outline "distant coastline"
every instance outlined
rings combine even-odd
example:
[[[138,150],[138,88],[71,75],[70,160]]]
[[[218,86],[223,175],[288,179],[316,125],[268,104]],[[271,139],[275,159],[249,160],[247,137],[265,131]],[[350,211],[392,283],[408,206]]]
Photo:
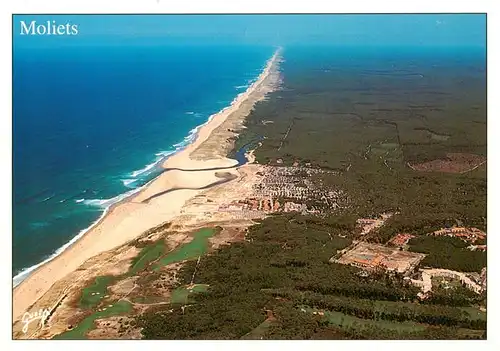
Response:
[[[188,177],[180,171],[173,170],[164,173],[140,187],[124,194],[122,198],[105,209],[101,217],[89,227],[81,232],[44,261],[21,272],[13,278],[14,287],[13,298],[13,319],[18,318],[24,311],[41,297],[55,282],[74,270],[88,259],[100,253],[114,248],[132,240],[146,230],[177,215],[184,202],[196,194],[200,190],[174,190],[147,205],[141,203],[144,199],[170,188],[181,187],[201,188],[220,181],[211,171],[196,172],[195,176]],[[207,121],[192,130],[189,136],[190,142],[158,162],[165,168],[199,169],[236,166],[237,161],[225,158],[202,160],[194,160],[189,157],[210,135],[229,115],[238,111],[244,102],[251,100],[252,105],[263,96],[252,96],[264,85],[271,74],[276,70],[280,49],[278,49],[267,63],[260,75],[245,91],[237,95],[230,105],[215,114],[210,116]],[[242,119],[250,112],[243,111]],[[127,227],[127,233],[123,234],[123,227]]]

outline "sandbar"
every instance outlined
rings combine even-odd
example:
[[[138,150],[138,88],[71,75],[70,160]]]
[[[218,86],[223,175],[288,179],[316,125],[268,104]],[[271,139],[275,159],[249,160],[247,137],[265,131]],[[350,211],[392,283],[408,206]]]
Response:
[[[89,259],[101,253],[123,245],[138,237],[147,230],[178,216],[184,203],[203,190],[182,189],[172,191],[147,201],[142,201],[158,193],[174,188],[199,188],[220,181],[213,170],[190,172],[184,172],[180,170],[171,170],[165,172],[142,188],[138,193],[109,208],[105,216],[72,245],[55,258],[39,267],[13,290],[13,323],[17,320],[58,281],[77,269]],[[255,103],[264,98],[271,85],[275,84],[279,59],[279,49],[269,61],[257,80],[243,93],[236,98],[231,105],[211,117],[205,124],[200,127],[194,140],[182,150],[166,159],[162,165],[165,168],[175,168],[188,170],[235,166],[238,162],[223,156],[210,157],[203,159],[190,157],[192,153],[204,146],[210,137],[224,122],[230,116],[243,120],[251,111]]]

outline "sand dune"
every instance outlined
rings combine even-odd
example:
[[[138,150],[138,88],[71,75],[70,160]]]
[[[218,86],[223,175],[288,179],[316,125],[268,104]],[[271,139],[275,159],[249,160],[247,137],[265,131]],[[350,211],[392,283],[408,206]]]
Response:
[[[135,196],[125,200],[111,208],[103,219],[71,246],[60,255],[40,267],[13,290],[13,321],[20,319],[23,313],[29,310],[30,306],[46,293],[53,284],[75,270],[90,258],[98,254],[122,245],[138,237],[145,231],[177,216],[185,202],[198,194],[202,190],[176,190],[157,197],[147,202],[141,202],[151,196],[173,188],[199,188],[213,183],[220,180],[213,171],[184,172],[179,170],[172,170],[164,173],[146,186]],[[272,83],[270,79],[278,61],[278,53],[275,53],[255,83],[253,84],[228,107],[212,117],[206,124],[201,127],[195,140],[183,150],[167,159],[163,164],[164,168],[199,169],[234,166],[238,162],[224,157],[220,157],[202,160],[198,159],[193,159],[189,156],[201,146],[229,115],[234,114],[239,118],[245,118],[249,113],[255,102],[263,98]]]

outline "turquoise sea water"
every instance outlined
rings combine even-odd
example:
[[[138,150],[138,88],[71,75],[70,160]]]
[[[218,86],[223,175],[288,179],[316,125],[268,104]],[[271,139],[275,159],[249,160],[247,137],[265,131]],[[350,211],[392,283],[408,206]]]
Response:
[[[13,273],[15,284],[22,280],[37,264],[59,253],[74,239],[99,218],[110,205],[135,191],[159,173],[159,162],[188,143],[196,133],[197,127],[206,122],[210,116],[228,105],[258,77],[275,48],[270,46],[242,45],[179,45],[158,39],[155,43],[106,46],[55,46],[40,48],[14,47],[13,84]]]

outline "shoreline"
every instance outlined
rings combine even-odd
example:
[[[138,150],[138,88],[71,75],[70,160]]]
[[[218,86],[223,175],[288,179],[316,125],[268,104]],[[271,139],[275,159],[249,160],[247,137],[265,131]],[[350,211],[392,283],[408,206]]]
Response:
[[[30,274],[43,265],[51,261],[60,255],[89,231],[101,222],[108,213],[116,206],[126,201],[130,201],[149,185],[163,174],[164,171],[155,177],[139,187],[119,194],[109,199],[102,200],[112,201],[116,198],[120,198],[104,208],[99,217],[88,226],[80,231],[66,243],[57,249],[49,256],[38,263],[29,267],[24,268],[12,277],[12,283],[13,289],[23,282]],[[163,157],[153,163],[151,168],[157,168],[161,169],[170,168],[164,166],[167,160],[173,156],[184,151],[187,147],[195,142],[198,137],[199,131],[212,121],[215,116],[225,113],[246,93],[259,81],[262,75],[268,67],[270,62],[275,58],[276,51],[271,58],[267,61],[265,67],[257,77],[253,83],[249,85],[245,91],[239,92],[229,105],[223,108],[219,111],[209,116],[205,122],[191,129],[181,142],[173,145],[182,145]],[[134,171],[135,173],[143,169]]]
[[[97,205],[97,207],[102,207],[102,211],[97,219],[93,221],[90,225],[80,231],[66,243],[57,249],[49,256],[40,262],[29,267],[24,268],[15,275],[12,279],[13,288],[16,288],[20,284],[34,271],[43,265],[51,261],[63,253],[67,249],[85,235],[89,231],[101,222],[113,207],[125,202],[131,200],[140,192],[159,177],[162,172],[141,186],[121,193],[111,198],[99,200],[112,202],[110,205],[104,206]],[[181,144],[187,141],[189,142],[181,147],[177,147],[175,150],[154,162],[152,168],[157,167],[163,169],[161,166],[166,159],[176,153],[183,151],[187,145],[193,141],[196,134],[199,129],[209,122],[209,119],[207,121],[191,129],[182,142],[176,144]]]
[[[153,195],[177,187],[201,188],[218,180],[213,171],[198,170],[195,177],[186,175],[180,170],[170,170],[162,173],[127,196],[105,209],[99,219],[78,234],[55,252],[53,256],[17,274],[13,279],[23,274],[28,276],[13,287],[13,321],[15,321],[49,290],[52,285],[79,267],[87,260],[101,253],[115,248],[135,239],[145,231],[178,215],[184,203],[202,190],[198,189],[184,189],[174,190],[147,203],[141,202]],[[201,160],[189,158],[191,154],[200,147],[221,124],[233,113],[238,111],[243,103],[250,101],[253,105],[259,98],[252,99],[273,72],[279,57],[280,49],[277,49],[257,78],[245,91],[238,94],[229,106],[210,116],[206,122],[196,127],[192,140],[182,148],[157,163],[163,168],[181,168],[187,170],[201,169],[217,167],[236,167],[238,161],[222,157]],[[246,117],[250,111],[241,117]]]

